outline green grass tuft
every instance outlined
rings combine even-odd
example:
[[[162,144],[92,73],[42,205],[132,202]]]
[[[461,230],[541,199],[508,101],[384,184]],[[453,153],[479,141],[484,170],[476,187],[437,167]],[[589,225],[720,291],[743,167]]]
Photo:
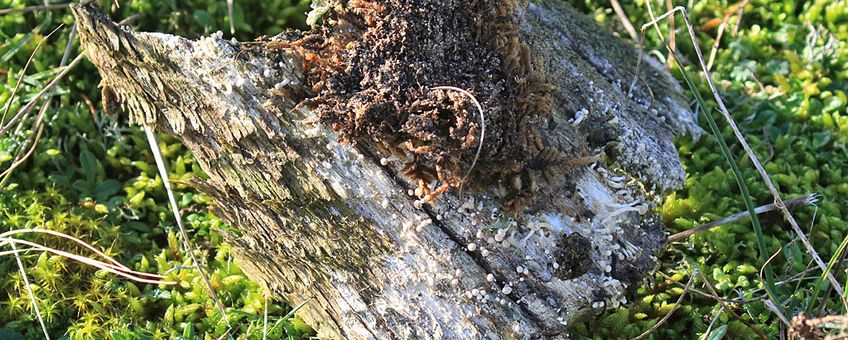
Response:
[[[32,158],[14,173],[0,194],[0,232],[23,228],[44,228],[59,231],[86,240],[134,270],[165,275],[180,284],[173,286],[138,284],[64,258],[33,251],[21,256],[51,338],[178,339],[194,334],[197,338],[218,338],[227,332],[235,338],[262,339],[265,299],[259,286],[247,279],[232,259],[229,247],[222,242],[221,232],[230,228],[209,212],[210,198],[180,184],[174,187],[176,198],[198,255],[207,261],[210,278],[225,306],[234,329],[228,330],[195,269],[175,269],[190,264],[177,236],[176,224],[168,208],[167,197],[142,130],[127,126],[126,116],[111,117],[103,114],[99,103],[98,74],[92,65],[84,61],[60,83],[47,118],[46,132]],[[42,45],[25,75],[21,87],[10,108],[12,114],[30,100],[51,79],[63,53],[73,19],[68,10],[0,15],[0,103],[7,103],[29,55],[40,41]],[[118,20],[139,12],[135,25],[142,30],[168,32],[193,37],[219,30],[228,31],[229,25],[225,2],[209,0],[173,1],[121,1],[121,9],[109,14]],[[43,338],[13,256],[2,256],[0,264],[0,338]],[[247,40],[259,35],[276,33],[287,27],[303,27],[308,0],[236,1],[234,11],[237,38]],[[205,176],[193,156],[173,138],[162,136],[159,144],[173,180]],[[309,327],[289,313],[288,305],[270,303],[267,339],[299,338],[313,334]],[[0,136],[0,168],[7,169],[30,131]],[[53,248],[80,254],[91,254],[82,247],[55,236],[35,234],[20,237]],[[42,1],[6,1],[3,8],[42,4]],[[60,24],[66,26],[47,41],[44,36]],[[106,9],[111,1],[98,1]],[[70,58],[79,54],[76,45]]]

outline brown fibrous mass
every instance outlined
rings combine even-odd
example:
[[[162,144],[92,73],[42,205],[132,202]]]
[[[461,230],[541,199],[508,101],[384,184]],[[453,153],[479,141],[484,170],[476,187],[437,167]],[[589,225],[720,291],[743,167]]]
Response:
[[[335,2],[322,18],[324,24],[293,44],[301,54],[308,77],[307,82],[312,94],[302,103],[314,109],[320,123],[331,127],[344,143],[367,143],[387,155],[396,155],[406,163],[401,171],[418,185],[418,195],[431,199],[448,189],[494,180],[504,189],[508,208],[519,211],[537,185],[537,173],[545,173],[546,160],[560,160],[562,153],[547,146],[537,129],[550,115],[551,87],[545,80],[545,71],[521,36],[518,12],[522,5],[513,0],[388,0],[378,1],[351,0]],[[463,185],[481,142],[482,150],[475,168]],[[485,123],[485,136],[481,118],[474,100],[482,106]],[[473,99],[457,90],[440,88],[445,86],[463,89],[474,95]]]

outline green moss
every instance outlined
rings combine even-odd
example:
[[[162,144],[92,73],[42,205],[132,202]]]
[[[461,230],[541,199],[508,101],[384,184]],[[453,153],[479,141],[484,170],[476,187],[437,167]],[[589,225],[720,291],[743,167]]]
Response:
[[[810,240],[826,261],[848,233],[848,174],[844,169],[848,161],[848,102],[845,91],[848,80],[848,4],[832,1],[753,0],[747,8],[737,36],[725,34],[712,69],[717,85],[756,153],[786,198],[815,192],[823,195],[818,207],[795,209],[795,218],[810,231]],[[142,132],[125,127],[126,117],[108,118],[100,113],[96,71],[84,62],[61,83],[44,137],[31,160],[17,171],[0,194],[0,230],[28,227],[54,228],[93,242],[136,270],[163,273],[185,263],[159,178]],[[182,338],[187,328],[202,336],[219,337],[226,329],[193,270],[173,270],[167,275],[183,284],[175,288],[135,284],[58,257],[33,253],[22,256],[53,337]],[[706,275],[722,297],[735,299],[756,297],[760,283],[755,237],[747,221],[723,226],[671,246],[660,259],[664,275],[654,274],[652,283],[635,288],[630,304],[597,317],[595,322],[573,326],[576,334],[599,339],[632,337],[650,328],[669,311],[696,264]],[[714,140],[706,136],[697,141],[684,138],[677,143],[688,174],[685,188],[667,198],[659,211],[670,232],[677,232],[744,210],[744,204]],[[229,228],[208,212],[209,198],[178,184],[177,193],[195,244],[201,245],[213,278],[237,328],[229,333],[246,338],[260,338],[263,303],[260,290],[231,262],[229,250],[216,231]],[[228,27],[224,1],[199,0],[158,2],[143,0],[123,3],[115,18],[141,13],[136,22],[142,30],[173,32],[193,37]],[[56,11],[0,16],[0,70],[0,103],[7,103],[29,53],[58,23],[72,24],[68,11]],[[277,32],[286,27],[302,27],[308,1],[236,0],[236,20],[239,40]],[[0,337],[41,336],[13,258],[2,257],[0,269]],[[690,292],[670,320],[652,334],[653,338],[694,338],[703,333],[719,308],[713,299]],[[782,279],[806,269],[810,260],[780,215],[762,215],[769,251],[785,250],[772,262]],[[31,67],[19,98],[28,98],[43,86],[60,60],[67,38],[66,30],[43,45]],[[726,14],[726,1],[702,0],[690,9],[702,48],[707,54],[717,32],[706,23]],[[204,175],[191,155],[172,138],[162,138],[162,146],[174,180]],[[768,335],[776,338],[779,321],[761,302],[732,305],[738,315]],[[840,312],[836,299],[807,301],[813,282],[782,286],[778,294],[789,301],[788,310],[816,309],[822,303]],[[269,339],[306,334],[309,330],[300,320],[282,320],[288,307],[271,304]],[[758,205],[772,202],[758,175],[737,145],[733,150]],[[621,33],[618,21],[605,0],[571,0],[572,4]],[[723,312],[713,329],[725,329],[725,338],[751,338],[756,335],[741,322]],[[5,169],[30,131],[0,139],[0,167]],[[636,27],[649,20],[643,1],[621,3]],[[75,252],[84,252],[52,237],[32,236],[28,240]],[[691,61],[695,54],[684,35],[678,36],[678,48]],[[646,51],[664,51],[654,32],[649,32]],[[9,7],[41,4],[37,1],[11,0]],[[26,102],[20,99],[11,102],[12,113]],[[95,104],[95,119],[86,104],[86,97]],[[732,132],[724,126],[724,139],[733,142]],[[665,2],[653,1],[654,11],[661,11]],[[702,93],[709,93],[705,83],[699,82]]]
[[[173,218],[166,205],[166,195],[142,131],[127,127],[127,116],[107,117],[100,108],[97,71],[84,61],[61,82],[48,115],[46,131],[31,159],[16,171],[0,194],[0,232],[22,228],[42,228],[56,230],[86,240],[134,270],[160,274],[180,283],[176,287],[135,283],[58,256],[31,251],[21,257],[52,338],[174,339],[190,333],[206,338],[218,338],[226,333],[239,338],[261,339],[265,301],[260,286],[248,280],[235,263],[219,232],[230,228],[209,212],[210,198],[178,183],[174,191],[192,241],[201,250],[210,278],[227,310],[233,329],[228,330],[199,277],[184,253]],[[0,16],[0,82],[0,103],[7,103],[27,58],[39,42],[43,42],[10,109],[13,114],[51,79],[65,47],[72,17],[67,9],[48,12],[19,13]],[[142,1],[121,2],[121,9],[109,15],[119,19],[140,12],[135,22],[140,29],[175,33],[191,37],[229,27],[224,1]],[[43,338],[13,256],[2,256],[0,266],[0,338]],[[271,1],[236,1],[236,26],[240,40],[278,32],[285,27],[302,27],[308,1],[275,0]],[[205,176],[194,157],[175,139],[162,136],[159,143],[173,181]],[[313,333],[299,319],[283,318],[291,308],[272,301],[269,306],[269,338],[299,337]],[[0,137],[0,168],[6,169],[31,131]],[[53,236],[25,235],[26,240],[78,254],[91,254],[86,249]],[[11,7],[42,4],[38,1],[14,1],[3,3]],[[62,22],[66,26],[47,41],[45,35]],[[107,9],[111,1],[99,1]],[[71,58],[80,53],[74,47]]]
[[[796,208],[793,214],[805,230],[812,230],[810,240],[824,260],[828,261],[848,232],[845,191],[848,185],[842,169],[848,163],[845,89],[848,84],[848,29],[848,4],[827,1],[754,1],[747,7],[737,36],[724,34],[712,70],[717,86],[744,134],[785,198],[814,193],[823,195],[817,207]],[[681,244],[670,245],[662,258],[660,272],[677,275],[678,282],[686,282],[694,267],[699,266],[723,298],[753,297],[763,284],[760,280],[755,237],[749,221],[742,220],[693,236]],[[714,139],[706,137],[696,141],[686,137],[677,142],[687,171],[685,188],[668,197],[659,211],[670,232],[678,232],[744,210],[744,203]],[[771,261],[781,281],[806,269],[812,259],[794,239],[795,235],[778,213],[761,215],[770,253],[782,248],[785,252]],[[710,321],[719,307],[714,299],[692,294],[683,303],[694,312],[685,316],[679,313],[653,334],[654,338],[699,337],[706,327],[691,327],[699,322]],[[641,313],[639,318],[630,317],[628,321],[644,330],[651,326],[648,322],[662,317],[663,303],[672,303],[676,298],[670,291],[679,287],[657,273],[654,283],[637,289],[632,299],[651,303],[650,309],[641,304],[628,306],[629,310]],[[728,4],[718,1],[699,1],[689,10],[702,50],[708,55],[717,31],[706,24],[711,20],[724,17]],[[734,139],[729,127],[723,125],[723,136],[731,146],[756,203],[762,205],[773,201],[761,178]],[[832,294],[828,300],[808,301],[813,282],[780,286],[778,295],[788,301],[787,310],[796,312],[811,306],[815,312],[821,303],[840,312],[838,301]],[[734,306],[736,313],[771,337],[777,337],[779,320],[758,301]],[[620,22],[605,2],[589,0],[571,2],[621,33]],[[728,325],[726,338],[748,338],[757,336],[742,323],[723,315],[715,326]],[[608,332],[592,326],[620,317],[620,312],[610,312],[585,328],[574,328],[577,334],[603,339]],[[637,27],[650,20],[644,2],[624,4],[630,20]],[[678,34],[677,46],[691,62],[696,58],[687,34]],[[645,49],[666,52],[651,28]],[[662,14],[665,4],[654,0],[653,7],[657,15]],[[698,84],[701,93],[709,94],[707,84],[701,79]],[[691,74],[700,74],[698,67],[686,66]],[[667,37],[668,23],[661,26]],[[843,283],[846,277],[842,274],[836,277]],[[737,25],[734,17],[729,27]]]

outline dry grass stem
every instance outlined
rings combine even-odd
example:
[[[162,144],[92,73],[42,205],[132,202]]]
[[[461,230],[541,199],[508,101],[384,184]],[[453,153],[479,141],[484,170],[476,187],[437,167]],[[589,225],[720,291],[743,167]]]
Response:
[[[456,91],[466,96],[471,100],[478,110],[481,124],[481,128],[480,141],[473,161],[460,183],[459,196],[462,197],[463,188],[464,184],[474,168],[475,168],[476,164],[479,159],[485,139],[485,132],[486,126],[484,112],[482,106],[473,94],[463,89],[451,86],[439,86],[432,88],[434,89],[449,90]]]
[[[42,317],[39,309],[37,305],[37,301],[28,279],[25,268],[21,260],[16,248],[15,241],[10,241],[9,243],[14,252],[15,259],[24,282],[25,287],[28,293],[32,303],[33,309],[35,311],[37,318],[44,333],[45,339],[49,340],[50,338],[47,328]]]
[[[680,295],[675,303],[674,307],[661,319],[649,329],[633,339],[634,340],[638,340],[643,339],[652,333],[668,320],[673,313],[679,308],[681,303],[683,299],[689,291],[693,282],[695,278],[698,273],[698,269],[695,269],[686,285],[683,291]]]
[[[716,227],[730,223],[739,221],[749,217],[750,213],[747,211],[743,211],[736,214],[711,222],[702,225],[685,231],[674,234],[668,237],[667,242],[674,242],[683,240],[694,234],[704,232]],[[811,205],[816,203],[819,197],[817,194],[812,194],[804,196],[791,199],[784,202],[787,207],[791,207]],[[761,214],[772,211],[778,210],[778,207],[773,203],[755,208],[756,214]]]
[[[623,9],[617,0],[610,0],[612,7],[625,29],[628,33],[630,35],[631,39],[639,43],[639,36],[635,28],[630,21],[627,16]]]

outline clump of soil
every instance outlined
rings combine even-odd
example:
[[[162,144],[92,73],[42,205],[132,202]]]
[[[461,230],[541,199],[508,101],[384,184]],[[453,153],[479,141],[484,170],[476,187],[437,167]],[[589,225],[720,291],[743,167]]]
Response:
[[[396,155],[406,162],[402,172],[418,183],[418,196],[432,199],[447,189],[460,186],[475,159],[478,146],[482,143],[482,151],[469,183],[474,178],[494,179],[504,187],[506,203],[512,210],[520,210],[536,182],[534,172],[544,172],[547,161],[564,161],[560,151],[548,148],[536,128],[549,117],[551,88],[545,81],[544,71],[520,36],[516,0],[387,0],[377,1],[355,0],[336,0],[322,19],[324,23],[321,28],[296,43],[302,53],[314,96],[305,101],[316,113],[321,123],[331,126],[346,143],[370,143],[385,153]],[[456,90],[434,88],[448,86],[468,90],[484,109],[485,128],[473,99]]]

